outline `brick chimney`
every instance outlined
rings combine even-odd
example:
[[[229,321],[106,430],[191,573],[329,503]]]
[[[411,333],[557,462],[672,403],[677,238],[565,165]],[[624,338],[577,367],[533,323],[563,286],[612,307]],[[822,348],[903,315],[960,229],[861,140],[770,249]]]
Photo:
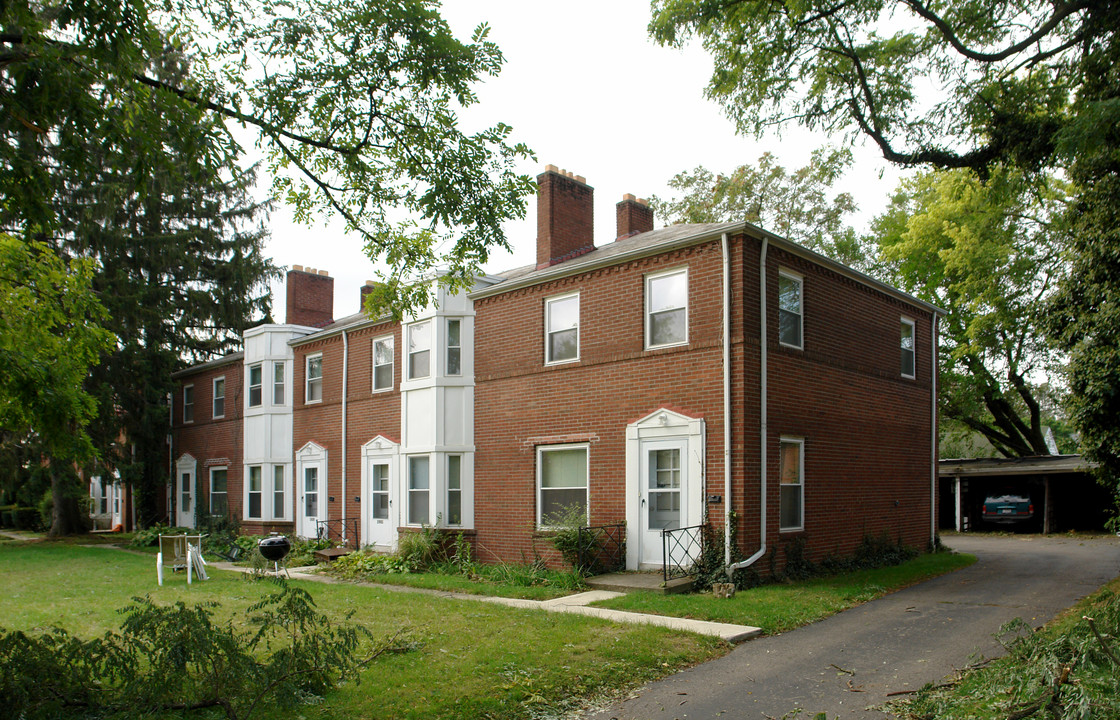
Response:
[[[364,308],[366,297],[375,289],[376,285],[375,281],[367,280],[364,285],[360,288],[360,293],[359,312],[363,312]]]
[[[646,199],[635,198],[632,194],[625,194],[622,201],[616,204],[616,227],[617,231],[616,240],[620,240],[638,234],[652,231],[654,227],[654,214]]]
[[[304,267],[300,265],[294,265],[287,274],[286,323],[314,327],[322,327],[333,321],[333,302],[334,279],[330,277],[327,271]]]
[[[587,185],[584,177],[559,169],[553,165],[547,165],[544,172],[537,177],[538,187],[537,223],[538,230],[537,247],[537,268],[541,269],[594,250],[593,231],[593,188]]]

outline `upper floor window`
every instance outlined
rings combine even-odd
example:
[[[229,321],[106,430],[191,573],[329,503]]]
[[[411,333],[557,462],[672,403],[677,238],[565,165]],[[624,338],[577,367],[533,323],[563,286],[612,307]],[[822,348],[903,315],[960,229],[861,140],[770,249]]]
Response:
[[[273,405],[280,406],[284,405],[285,401],[285,365],[283,361],[279,361],[274,364],[273,404]]]
[[[799,530],[803,528],[804,491],[803,461],[804,457],[804,441],[800,439],[782,438],[780,444],[780,530]]]
[[[426,321],[409,326],[408,331],[408,379],[426,378],[430,375],[431,347],[432,340],[431,335],[431,323]]]
[[[189,423],[193,422],[194,416],[194,384],[183,386],[183,423]]]
[[[803,348],[803,331],[802,326],[803,310],[802,306],[803,286],[803,279],[799,276],[780,270],[778,282],[779,328],[779,338],[780,344],[796,348]]]
[[[680,270],[646,277],[646,347],[650,348],[683,344],[687,342],[687,317],[688,285],[687,270]]]
[[[224,377],[215,378],[213,382],[213,399],[212,414],[213,418],[219,418],[224,417],[225,381]]]
[[[447,324],[446,371],[447,376],[456,376],[461,375],[461,321],[458,319],[448,319]]]
[[[248,398],[248,403],[249,407],[260,407],[262,403],[263,368],[259,363],[249,367]]]
[[[394,336],[373,339],[373,390],[376,391],[392,389],[394,380]]]
[[[546,300],[546,363],[554,363],[577,360],[579,356],[579,325],[580,307],[578,293]]]
[[[322,354],[307,356],[306,365],[306,402],[311,403],[320,402],[322,399]]]
[[[913,320],[905,317],[901,319],[900,347],[901,345],[901,373],[903,377],[910,378],[915,378],[915,324]]]
[[[537,447],[538,487],[538,527],[556,526],[561,520],[568,520],[570,514],[586,521],[588,506],[588,447],[584,445]]]

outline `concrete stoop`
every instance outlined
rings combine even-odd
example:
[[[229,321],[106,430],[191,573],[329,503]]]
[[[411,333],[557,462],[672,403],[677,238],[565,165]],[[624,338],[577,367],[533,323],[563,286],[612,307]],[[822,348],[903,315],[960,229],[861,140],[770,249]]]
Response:
[[[635,591],[646,591],[664,594],[671,594],[689,592],[693,587],[693,578],[687,577],[664,581],[661,573],[636,572],[619,572],[590,577],[585,582],[591,587],[596,589],[623,593]]]

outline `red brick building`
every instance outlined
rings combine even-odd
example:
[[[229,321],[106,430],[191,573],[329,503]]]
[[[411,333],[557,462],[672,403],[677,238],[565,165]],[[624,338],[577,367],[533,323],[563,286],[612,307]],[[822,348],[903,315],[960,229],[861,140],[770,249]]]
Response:
[[[236,454],[236,433],[212,422],[214,437],[204,442],[200,415],[193,428],[177,425],[176,458],[188,453],[202,467],[214,459],[229,459],[228,493],[241,502],[243,528],[250,499],[245,479],[259,460],[276,493],[272,527],[311,536],[322,520],[334,521],[365,544],[391,550],[400,532],[432,524],[465,532],[482,559],[520,561],[548,554],[546,536],[564,510],[592,525],[625,523],[628,567],[662,565],[662,530],[723,523],[732,509],[736,557],[777,559],[794,542],[812,559],[850,554],[867,535],[925,548],[935,529],[937,308],[745,222],[673,226],[656,230],[648,205],[627,195],[617,206],[617,238],[597,247],[592,236],[593,191],[583,179],[550,166],[539,176],[537,263],[495,276],[484,276],[467,295],[440,294],[433,307],[398,322],[355,315],[324,324],[321,312],[288,327],[291,439],[283,459],[275,432],[269,458]],[[303,305],[330,309],[326,285],[308,286],[299,273],[289,276],[288,315]],[[179,375],[196,386],[196,405],[226,365],[209,364]],[[243,444],[248,449],[264,431],[245,418]],[[249,349],[247,333],[246,369],[260,353]]]

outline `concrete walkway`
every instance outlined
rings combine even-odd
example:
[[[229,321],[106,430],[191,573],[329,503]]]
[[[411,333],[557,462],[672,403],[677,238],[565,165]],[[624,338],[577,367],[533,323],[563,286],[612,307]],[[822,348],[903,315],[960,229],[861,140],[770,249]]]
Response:
[[[450,599],[492,603],[514,608],[584,615],[618,623],[645,624],[717,637],[731,643],[739,643],[761,634],[761,629],[757,627],[606,609],[588,606],[593,602],[620,596],[622,593],[599,590],[590,591],[543,601],[469,594],[374,583],[350,583],[394,591],[415,593]],[[293,579],[327,583],[339,583],[343,582],[329,576],[313,572],[311,567],[288,569],[287,574]],[[251,572],[250,568],[223,562],[211,562],[210,567],[244,573]]]

